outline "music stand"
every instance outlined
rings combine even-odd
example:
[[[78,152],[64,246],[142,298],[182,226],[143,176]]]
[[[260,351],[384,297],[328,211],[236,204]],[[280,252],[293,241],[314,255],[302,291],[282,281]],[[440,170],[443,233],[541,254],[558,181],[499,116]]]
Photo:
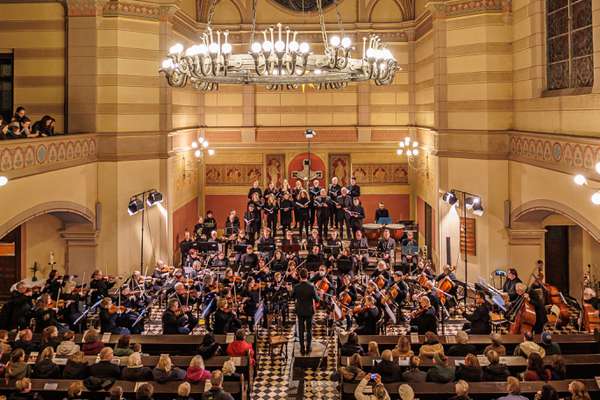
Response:
[[[199,246],[199,251],[204,252],[202,253],[211,252],[218,252],[218,243],[216,242],[198,242]]]
[[[275,245],[273,244],[258,244],[257,246],[258,252],[265,253],[270,253],[274,251],[275,249]]]
[[[341,246],[337,245],[329,245],[325,244],[324,243],[323,248],[324,253],[332,255],[336,255],[340,253],[340,250]]]
[[[349,272],[353,271],[353,267],[354,265],[352,260],[350,259],[341,259],[337,261],[337,267],[338,271],[344,274],[351,273]]]

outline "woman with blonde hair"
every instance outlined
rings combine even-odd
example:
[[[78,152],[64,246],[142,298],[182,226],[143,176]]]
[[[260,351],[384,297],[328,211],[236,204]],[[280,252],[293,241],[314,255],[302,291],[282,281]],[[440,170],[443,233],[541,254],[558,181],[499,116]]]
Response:
[[[39,379],[45,379],[56,378],[60,377],[60,369],[58,365],[54,363],[53,359],[54,357],[54,352],[53,348],[49,346],[43,349],[43,351],[39,355],[36,362],[33,367],[32,377]]]
[[[205,365],[202,356],[196,354],[191,360],[186,373],[185,379],[190,382],[195,383],[202,381],[209,380],[211,377],[211,373],[205,369]]]
[[[134,352],[127,357],[127,363],[126,367],[122,369],[121,375],[121,379],[129,381],[146,381],[152,379],[152,371],[149,367],[145,367],[142,362],[141,356],[139,352]]]
[[[88,377],[89,373],[89,367],[83,352],[79,351],[69,357],[63,371],[63,379],[84,379]]]
[[[464,364],[457,367],[455,374],[457,380],[461,379],[468,382],[478,382],[482,380],[483,372],[477,357],[473,354],[467,354],[464,360]]]
[[[433,358],[436,354],[444,356],[444,348],[440,342],[439,343],[438,336],[433,332],[429,331],[425,333],[425,339],[424,344],[420,347],[419,351],[419,355],[422,359],[424,357]]]
[[[345,382],[360,381],[367,374],[363,369],[362,361],[361,357],[358,353],[354,353],[349,359],[347,366],[343,366],[339,368],[339,372]]]
[[[370,341],[368,344],[368,348],[366,356],[378,358],[381,356],[379,349],[378,343],[374,341]]]
[[[191,387],[190,383],[186,382],[182,382],[178,387],[177,392],[177,396],[176,400],[190,400]]]
[[[222,369],[223,379],[226,381],[239,381],[241,375],[238,373],[236,373],[236,368],[235,364],[232,359],[227,359],[229,360],[224,361]]]
[[[67,400],[73,400],[80,399],[82,395],[84,388],[83,382],[81,381],[75,381],[70,384],[67,391]]]
[[[172,367],[172,362],[168,354],[162,354],[159,359],[156,366],[152,372],[153,380],[160,383],[163,383],[171,381],[182,380],[186,377],[186,371],[176,367]]]
[[[575,380],[569,383],[568,389],[571,394],[571,400],[592,400],[587,390],[586,386],[581,380]]]
[[[396,346],[392,351],[393,356],[395,359],[400,358],[408,358],[413,357],[414,353],[411,348],[410,340],[408,336],[399,336],[398,342]]]

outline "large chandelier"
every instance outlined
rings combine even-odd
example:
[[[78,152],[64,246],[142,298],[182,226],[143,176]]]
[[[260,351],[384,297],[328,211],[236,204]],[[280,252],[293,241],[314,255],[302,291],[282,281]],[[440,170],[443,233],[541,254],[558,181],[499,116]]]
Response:
[[[308,42],[298,40],[298,32],[278,24],[262,31],[262,37],[255,41],[256,11],[256,1],[253,2],[253,20],[250,47],[247,53],[233,53],[233,47],[229,40],[229,32],[216,30],[211,27],[212,18],[217,0],[213,0],[209,12],[206,31],[201,35],[201,42],[184,49],[183,45],[178,43],[170,48],[168,58],[163,61],[160,71],[165,74],[168,84],[173,87],[185,87],[188,83],[198,90],[217,90],[220,84],[263,84],[270,90],[295,89],[304,84],[310,84],[319,89],[337,89],[345,87],[349,82],[372,81],[377,85],[383,85],[391,83],[399,66],[389,49],[384,46],[379,35],[371,34],[362,40],[362,58],[352,58],[352,52],[356,50],[350,37],[344,35],[340,13],[335,6],[341,35],[333,35],[328,38],[323,15],[322,0],[317,1],[324,52],[320,54],[312,53]]]

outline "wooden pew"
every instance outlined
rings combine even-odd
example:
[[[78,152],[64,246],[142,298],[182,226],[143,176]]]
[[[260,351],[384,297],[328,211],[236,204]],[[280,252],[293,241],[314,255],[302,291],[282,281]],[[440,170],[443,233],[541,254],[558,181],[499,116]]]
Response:
[[[70,384],[78,381],[64,379],[58,380],[36,379],[32,379],[32,390],[40,393],[44,399],[63,399]],[[176,397],[177,388],[182,381],[162,383],[148,382],[152,384],[154,388],[154,399],[166,399],[170,400]],[[233,397],[239,400],[246,400],[246,385],[243,376],[240,381],[234,382],[225,381],[223,385],[224,390],[232,394]],[[135,392],[136,386],[140,383],[117,380],[114,385],[122,387],[126,398],[135,398]],[[103,399],[107,398],[107,391],[98,391],[92,392],[85,390],[84,398]],[[0,383],[0,394],[8,395],[16,389],[13,383],[7,384],[3,379]],[[196,397],[205,392],[206,383],[202,382],[195,384],[191,384],[192,391],[190,392]],[[49,387],[47,384],[53,384],[57,384],[56,388]]]
[[[590,334],[562,334],[558,335],[553,335],[553,342],[558,343],[561,347],[563,354],[581,354],[600,353],[600,337]],[[380,350],[396,347],[399,336],[369,335],[359,335],[358,339],[360,345],[366,347],[370,341],[374,341],[378,343]],[[515,347],[522,342],[522,335],[502,335],[503,344],[507,348],[507,352],[511,354]],[[490,344],[491,340],[489,335],[469,335],[469,343],[475,345],[480,351]],[[440,342],[446,349],[456,343],[454,334],[453,335],[439,336]],[[418,335],[418,341],[413,341],[410,335],[412,351],[418,352],[419,347],[423,344],[425,340],[424,335]],[[540,335],[535,335],[533,340],[537,343],[541,342]]]
[[[600,354],[579,354],[575,355],[563,355],[562,357],[565,363],[567,370],[567,377],[574,379],[587,378],[592,378],[600,374],[600,369],[596,367],[600,362]],[[517,356],[501,357],[500,362],[508,366],[511,373],[516,374],[525,370],[527,366],[527,359]],[[364,371],[371,371],[375,362],[379,361],[381,357],[374,357],[362,356],[361,359]],[[422,358],[420,368],[426,370],[434,365],[430,358]],[[464,357],[448,357],[448,363],[452,366],[456,366],[457,361],[460,362],[464,361]],[[341,356],[339,365],[344,366],[348,365],[349,357]],[[478,358],[482,367],[488,364],[486,357],[479,356]],[[551,364],[554,358],[553,356],[547,356],[544,360],[545,364]],[[408,365],[408,358],[401,362],[403,366]]]
[[[419,399],[446,399],[452,397],[455,393],[454,383],[443,384],[435,383],[411,383],[410,385]],[[469,393],[472,398],[481,399],[495,399],[506,394],[506,382],[474,382],[469,384]],[[521,394],[531,398],[546,383],[541,381],[533,382],[521,382]],[[358,383],[342,382],[341,389],[341,395],[342,399],[354,399],[354,392]],[[594,379],[585,379],[583,380],[593,400],[600,398],[600,390]],[[573,380],[549,381],[559,393],[564,394],[568,393],[568,385]],[[384,384],[391,398],[398,399],[398,388],[402,383],[396,383]]]

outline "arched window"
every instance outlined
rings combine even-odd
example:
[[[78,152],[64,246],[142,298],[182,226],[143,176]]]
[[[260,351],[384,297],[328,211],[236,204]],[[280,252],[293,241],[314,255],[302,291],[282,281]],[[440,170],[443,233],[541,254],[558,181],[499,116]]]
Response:
[[[546,0],[547,28],[547,90],[588,87],[593,86],[593,43],[592,20],[592,0]]]

